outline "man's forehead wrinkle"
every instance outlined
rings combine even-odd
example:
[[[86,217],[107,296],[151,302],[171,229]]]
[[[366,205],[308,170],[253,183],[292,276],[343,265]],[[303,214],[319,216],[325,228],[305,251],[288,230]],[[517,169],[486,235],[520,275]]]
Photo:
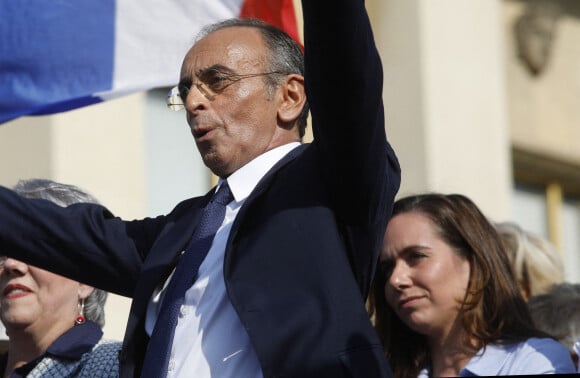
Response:
[[[209,69],[210,67],[219,65],[223,67],[227,67],[228,71],[240,73],[246,73],[259,72],[267,67],[264,47],[260,40],[257,40],[255,36],[246,37],[248,36],[230,35],[217,32],[208,35],[197,42],[191,49],[185,58],[181,73],[181,77],[193,77],[198,75],[202,71]],[[259,43],[259,47],[255,45]]]
[[[184,64],[181,71],[180,76],[180,81],[189,80],[191,80],[195,75],[195,71],[193,66]]]
[[[240,68],[248,70],[255,68],[261,68],[263,65],[264,58],[258,55],[247,45],[234,44],[227,47],[228,57],[231,62],[236,62],[236,65]]]
[[[195,46],[189,53],[183,63],[181,73],[181,77],[188,77],[192,78],[196,76],[197,72],[201,69],[205,68],[212,64],[211,62],[216,60],[209,60],[208,55],[210,52],[209,48],[202,50],[197,49],[198,46]]]
[[[199,76],[210,71],[229,72],[233,70],[229,67],[221,64],[213,64],[213,65],[206,67],[202,67],[198,69],[197,68],[196,74]]]

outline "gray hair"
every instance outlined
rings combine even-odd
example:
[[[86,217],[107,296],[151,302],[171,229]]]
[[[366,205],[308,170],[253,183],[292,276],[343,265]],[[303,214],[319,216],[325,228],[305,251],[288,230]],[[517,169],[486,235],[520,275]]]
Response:
[[[535,325],[541,330],[547,333],[572,350],[574,343],[580,339],[580,284],[564,283],[553,285],[547,293],[531,297],[528,302],[528,306]]]
[[[20,180],[13,188],[14,191],[23,197],[35,199],[44,199],[52,202],[60,206],[65,207],[77,203],[92,203],[99,204],[98,200],[90,194],[75,186],[61,183],[45,179],[30,179],[26,180]],[[95,288],[89,296],[85,299],[84,308],[84,315],[87,319],[92,321],[103,327],[105,323],[105,313],[104,309],[108,292]]]

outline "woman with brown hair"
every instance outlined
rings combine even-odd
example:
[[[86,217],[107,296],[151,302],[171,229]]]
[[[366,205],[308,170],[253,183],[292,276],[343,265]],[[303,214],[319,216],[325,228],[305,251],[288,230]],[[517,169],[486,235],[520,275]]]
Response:
[[[539,374],[548,373],[574,373],[574,367],[567,349],[535,328],[519,290],[507,256],[495,229],[472,201],[461,195],[424,194],[400,199],[395,204],[393,214],[386,230],[381,258],[372,293],[371,308],[374,312],[376,329],[382,340],[386,355],[395,375],[399,377],[438,376]]]

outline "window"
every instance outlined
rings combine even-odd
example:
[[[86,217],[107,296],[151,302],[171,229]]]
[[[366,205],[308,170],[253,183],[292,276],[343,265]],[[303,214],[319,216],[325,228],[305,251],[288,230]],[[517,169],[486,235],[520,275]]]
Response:
[[[580,282],[580,166],[558,161],[520,150],[513,149],[513,158],[515,183],[512,196],[513,207],[512,212],[514,220],[524,228],[550,240],[562,254],[566,273],[566,279],[571,282]]]

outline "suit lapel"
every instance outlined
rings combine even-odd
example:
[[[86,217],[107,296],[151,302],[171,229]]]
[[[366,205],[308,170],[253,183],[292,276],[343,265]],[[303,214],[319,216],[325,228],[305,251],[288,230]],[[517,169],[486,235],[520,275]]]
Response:
[[[140,281],[136,289],[136,293],[144,293],[146,297],[142,299],[147,303],[155,288],[167,278],[175,266],[178,259],[181,253],[185,248],[191,237],[199,221],[203,209],[213,193],[214,189],[212,189],[199,201],[194,202],[189,210],[183,212],[185,213],[173,222],[168,223],[147,257],[144,262]]]

